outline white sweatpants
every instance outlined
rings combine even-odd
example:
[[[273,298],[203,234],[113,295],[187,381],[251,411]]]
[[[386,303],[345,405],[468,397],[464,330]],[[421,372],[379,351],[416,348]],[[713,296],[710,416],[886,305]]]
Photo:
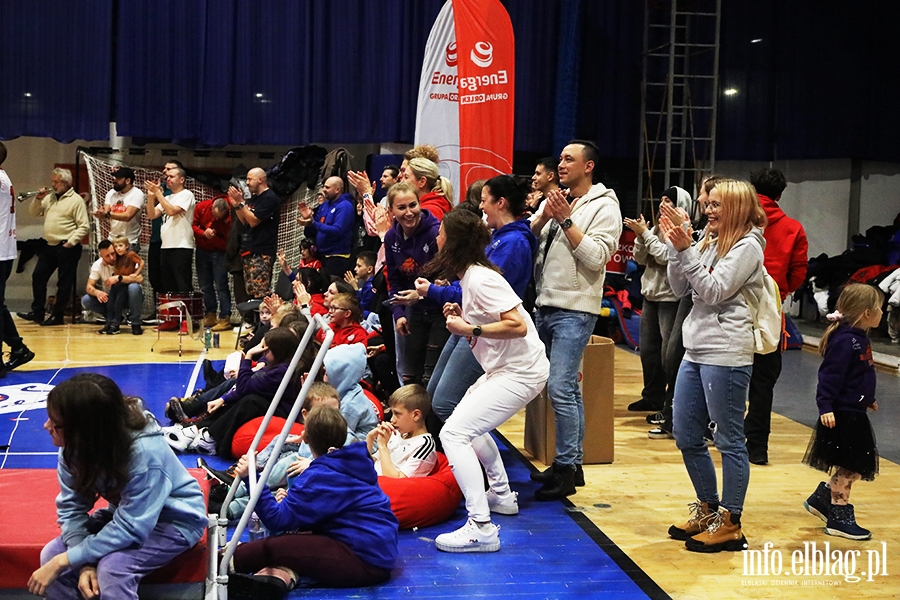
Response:
[[[535,379],[501,372],[483,375],[471,386],[444,425],[440,437],[446,455],[466,501],[466,507],[470,518],[478,522],[490,522],[490,512],[484,488],[479,461],[484,467],[490,487],[497,495],[504,496],[510,492],[508,478],[496,444],[490,434],[492,430],[505,422],[538,395],[547,379]]]

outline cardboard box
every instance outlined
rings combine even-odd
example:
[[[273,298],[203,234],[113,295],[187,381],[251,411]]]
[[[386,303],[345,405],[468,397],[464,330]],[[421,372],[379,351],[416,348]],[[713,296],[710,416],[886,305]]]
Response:
[[[608,338],[592,335],[584,353],[578,375],[584,403],[585,423],[584,453],[583,464],[613,463],[614,456],[614,342]],[[555,415],[545,390],[527,405],[524,442],[525,449],[541,462],[549,466],[555,456]]]

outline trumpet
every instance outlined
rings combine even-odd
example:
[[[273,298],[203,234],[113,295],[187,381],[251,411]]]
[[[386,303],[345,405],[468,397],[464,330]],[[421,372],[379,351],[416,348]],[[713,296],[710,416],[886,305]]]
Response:
[[[44,188],[37,190],[18,193],[16,197],[18,202],[22,202],[30,199],[35,197],[39,194],[48,190]]]

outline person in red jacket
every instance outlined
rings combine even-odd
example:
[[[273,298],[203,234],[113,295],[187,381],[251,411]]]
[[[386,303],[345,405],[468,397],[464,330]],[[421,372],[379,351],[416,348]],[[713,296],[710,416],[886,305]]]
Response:
[[[231,300],[225,254],[226,244],[231,228],[231,212],[227,201],[223,196],[197,203],[194,212],[192,225],[196,247],[195,259],[198,283],[203,294],[204,316],[203,326],[211,327],[213,331],[223,331],[230,330]]]
[[[438,167],[434,162],[426,158],[414,158],[409,161],[402,179],[415,189],[421,208],[427,210],[440,221],[446,213],[452,210],[452,187],[448,179],[440,176]]]
[[[369,333],[359,324],[362,318],[362,312],[359,306],[359,302],[354,293],[339,293],[334,296],[328,309],[330,318],[329,325],[335,333],[331,347],[344,344],[359,343],[367,345]],[[321,329],[316,335],[318,342],[324,341],[324,333]]]
[[[786,185],[785,175],[778,170],[767,167],[751,174],[751,182],[756,189],[761,204],[766,214],[767,222],[763,235],[766,242],[764,253],[764,266],[779,288],[782,301],[799,287],[805,279],[808,265],[808,242],[804,229],[798,221],[787,216],[778,204]],[[774,387],[780,374],[782,366],[781,348],[769,354],[755,354],[749,390],[749,401],[744,427],[749,459],[752,464],[763,465],[768,463],[768,441],[770,429]]]

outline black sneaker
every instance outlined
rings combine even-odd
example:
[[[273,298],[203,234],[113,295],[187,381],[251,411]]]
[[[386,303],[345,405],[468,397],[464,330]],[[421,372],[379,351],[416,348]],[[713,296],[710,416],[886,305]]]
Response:
[[[132,325],[132,334],[137,336],[142,335],[144,333],[141,325],[139,324],[136,324]]]
[[[9,355],[9,360],[3,365],[7,371],[12,370],[29,362],[35,357],[35,353],[29,350],[26,346],[21,346],[23,347],[11,351]]]
[[[665,417],[661,411],[647,415],[646,420],[648,424],[656,425],[660,425],[665,423]]]
[[[121,333],[119,325],[115,324],[117,325],[109,325],[108,327],[107,334],[110,335],[117,335]]]
[[[109,332],[109,327],[110,326],[106,325],[104,327],[99,330],[98,331],[97,333],[101,335],[107,335]]]
[[[230,573],[228,577],[227,589],[229,598],[233,600],[280,600],[285,597],[288,591],[287,586],[279,577],[244,574],[240,573]]]
[[[203,469],[207,474],[208,478],[229,486],[234,482],[235,476],[225,471],[218,470],[213,468],[207,463],[203,457],[198,457],[197,463],[199,468]]]

